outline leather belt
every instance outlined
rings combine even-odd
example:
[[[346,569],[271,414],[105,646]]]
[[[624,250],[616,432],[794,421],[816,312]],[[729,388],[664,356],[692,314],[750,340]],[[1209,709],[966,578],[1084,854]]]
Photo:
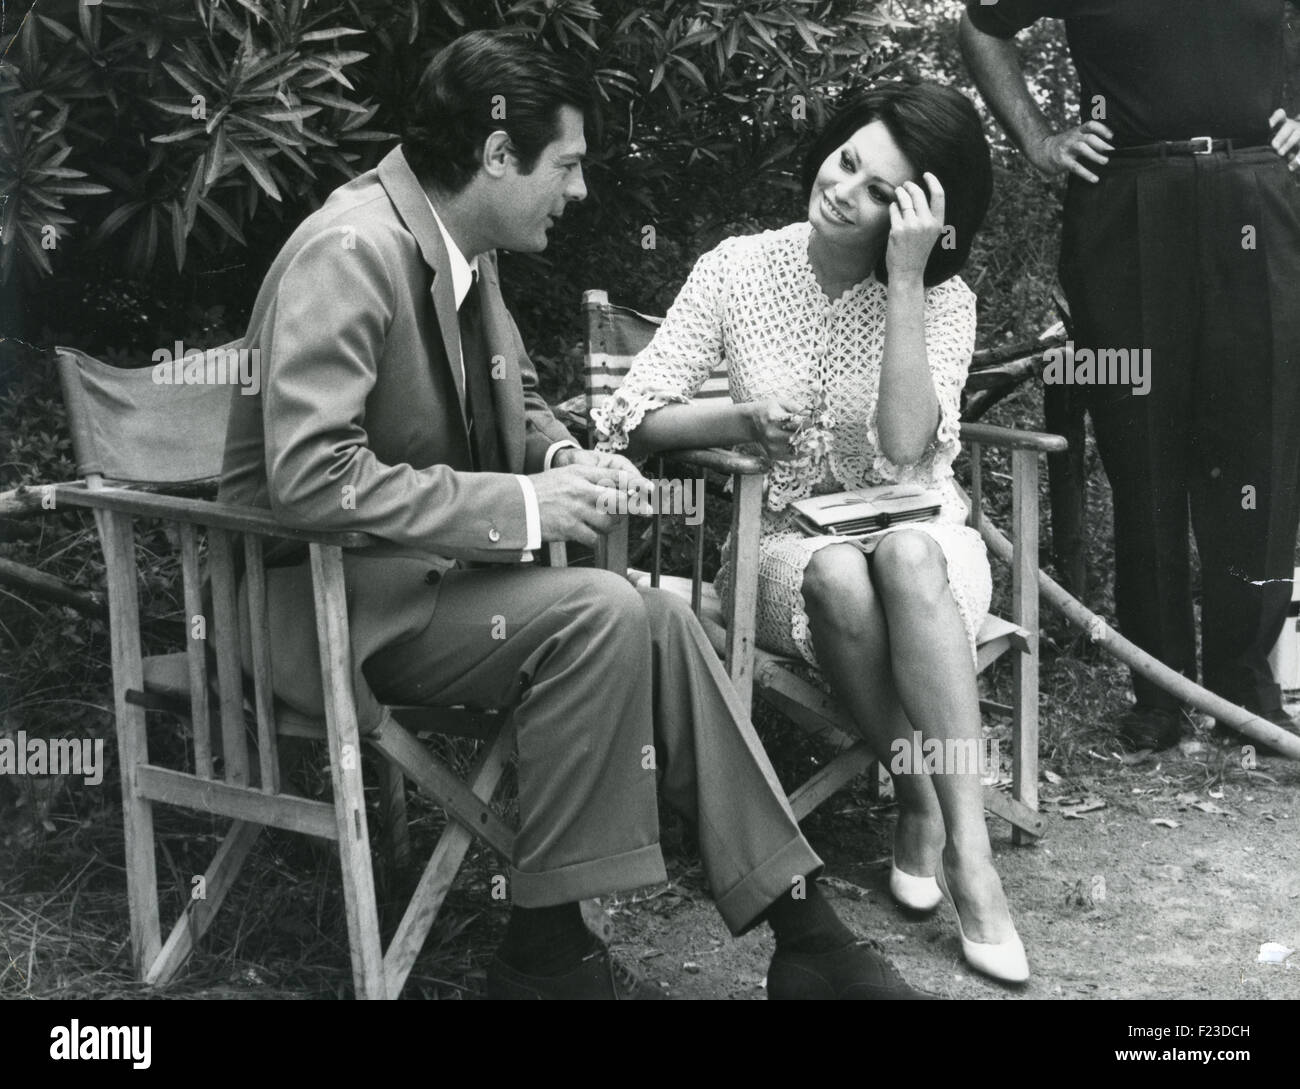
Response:
[[[1107,154],[1113,157],[1156,157],[1209,155],[1216,153],[1230,153],[1234,151],[1266,146],[1271,138],[1267,133],[1248,139],[1215,139],[1208,136],[1202,136],[1180,141],[1161,141],[1149,144],[1118,148]]]

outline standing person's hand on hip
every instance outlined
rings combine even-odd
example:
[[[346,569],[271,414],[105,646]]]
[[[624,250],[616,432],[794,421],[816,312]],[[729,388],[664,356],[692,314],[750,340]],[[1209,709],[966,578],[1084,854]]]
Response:
[[[1089,121],[1081,125],[1029,142],[1024,151],[1034,167],[1049,178],[1065,173],[1072,173],[1091,183],[1099,182],[1099,177],[1087,167],[1092,164],[1105,165],[1109,162],[1107,152],[1113,151],[1114,133],[1100,121]]]
[[[1291,118],[1279,107],[1269,118],[1270,127],[1278,126],[1271,141],[1271,146],[1283,159],[1288,161],[1288,169],[1293,173],[1300,172],[1300,118]]]

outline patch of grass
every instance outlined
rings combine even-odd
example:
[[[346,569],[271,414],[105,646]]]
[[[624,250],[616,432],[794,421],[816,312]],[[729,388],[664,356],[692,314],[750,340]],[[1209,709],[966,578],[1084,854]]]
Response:
[[[331,843],[269,829],[263,832],[210,929],[175,981],[160,992],[136,983],[131,965],[120,809],[115,780],[105,779],[111,798],[96,812],[77,821],[70,812],[88,791],[70,786],[48,808],[50,831],[36,843],[12,844],[0,857],[5,878],[0,885],[0,998],[96,998],[156,995],[190,998],[325,998],[350,996],[352,979],[338,857]],[[493,877],[507,870],[489,849],[474,847],[403,992],[406,998],[464,998],[481,993],[484,966],[499,938],[508,906],[493,897]],[[159,805],[154,810],[163,937],[189,900],[195,877],[206,869],[226,830],[227,822]],[[376,878],[384,939],[391,937],[423,865],[446,825],[443,813],[412,792],[408,804],[414,869],[395,871],[382,851],[375,853]],[[298,742],[283,772],[307,796],[327,793],[323,746]],[[473,743],[441,738],[441,754],[455,765],[472,759]],[[379,828],[378,793],[367,790],[370,829]]]

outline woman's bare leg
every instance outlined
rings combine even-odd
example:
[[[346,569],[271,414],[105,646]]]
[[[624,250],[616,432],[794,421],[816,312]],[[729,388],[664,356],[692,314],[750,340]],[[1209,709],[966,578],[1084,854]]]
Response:
[[[981,734],[977,683],[967,635],[950,588],[942,550],[935,540],[922,532],[902,531],[885,536],[870,559],[871,576],[884,610],[889,636],[890,657],[897,698],[911,723],[928,739],[971,741],[978,747]],[[927,777],[934,785],[948,838],[943,850],[944,868],[967,935],[971,941],[995,943],[1010,939],[1014,931],[1001,883],[994,868],[984,813],[979,759],[970,767],[942,767],[940,774]]]
[[[866,557],[852,545],[830,545],[815,554],[804,573],[803,592],[813,641],[822,670],[851,719],[884,767],[890,767],[898,738],[911,749],[913,728],[900,704],[894,682],[885,616],[879,596],[872,584]],[[894,860],[899,869],[914,876],[932,876],[936,872],[945,836],[939,800],[927,775],[894,775],[898,814],[894,845]]]

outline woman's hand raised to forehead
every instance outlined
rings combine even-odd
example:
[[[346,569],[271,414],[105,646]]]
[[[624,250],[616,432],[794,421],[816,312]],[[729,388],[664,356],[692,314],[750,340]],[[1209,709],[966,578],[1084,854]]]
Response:
[[[911,180],[895,190],[895,198],[889,207],[891,225],[886,254],[886,265],[890,281],[911,277],[921,279],[935,243],[943,232],[945,211],[945,194],[937,176],[927,171],[922,177],[929,190],[929,199],[924,188]]]

